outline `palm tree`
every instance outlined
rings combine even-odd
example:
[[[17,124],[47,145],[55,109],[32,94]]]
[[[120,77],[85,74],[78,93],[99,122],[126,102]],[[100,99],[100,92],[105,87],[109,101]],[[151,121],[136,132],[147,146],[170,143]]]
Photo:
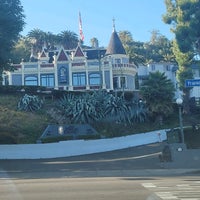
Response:
[[[46,41],[46,33],[43,31],[39,29],[34,29],[28,33],[27,36],[32,44],[33,45],[34,53],[37,53],[41,51]]]
[[[60,45],[64,46],[65,49],[71,49],[76,48],[77,45],[79,40],[78,41],[78,37],[77,34],[71,31],[63,31],[59,34],[58,35],[58,40],[60,41],[58,41]]]
[[[46,34],[45,32],[44,39],[45,40],[44,43],[46,46],[46,48],[51,50],[55,49],[55,46],[58,42],[58,36],[50,32],[47,32]]]
[[[152,117],[156,117],[157,121],[158,119],[161,126],[162,125],[163,119],[164,116],[168,116],[173,110],[173,102],[174,92],[175,90],[172,82],[168,79],[167,78],[164,73],[157,71],[157,72],[149,74],[148,80],[145,81],[142,86],[140,91],[142,96],[146,102],[146,105],[150,114]]]

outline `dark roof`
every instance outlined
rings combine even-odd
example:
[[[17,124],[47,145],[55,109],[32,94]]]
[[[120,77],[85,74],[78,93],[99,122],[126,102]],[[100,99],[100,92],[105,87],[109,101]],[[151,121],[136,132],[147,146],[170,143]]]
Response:
[[[94,59],[99,59],[103,57],[104,57],[106,50],[104,49],[89,49],[91,50],[86,50],[87,54],[87,59],[91,60]]]
[[[60,61],[67,61],[68,59],[63,49],[62,49],[59,55],[57,60]]]
[[[106,55],[117,54],[126,54],[125,50],[119,37],[116,31],[114,30],[112,34],[110,39],[109,46],[107,48]]]

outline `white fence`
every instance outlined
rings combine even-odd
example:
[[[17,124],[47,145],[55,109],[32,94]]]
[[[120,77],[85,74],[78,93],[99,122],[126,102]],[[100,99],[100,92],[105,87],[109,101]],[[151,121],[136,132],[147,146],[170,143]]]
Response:
[[[6,145],[0,145],[0,159],[30,159],[51,158],[66,157],[80,155],[96,153],[109,151],[142,145],[159,142],[166,140],[166,130],[160,130],[156,131],[121,137],[108,139],[88,140],[80,140],[64,141],[56,143],[36,144],[28,144]]]

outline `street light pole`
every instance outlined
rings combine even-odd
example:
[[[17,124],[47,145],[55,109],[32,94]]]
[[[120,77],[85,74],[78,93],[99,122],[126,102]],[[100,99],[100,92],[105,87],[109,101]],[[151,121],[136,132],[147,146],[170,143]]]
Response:
[[[183,101],[181,98],[177,98],[176,102],[179,108],[179,122],[180,126],[181,138],[181,142],[184,143],[185,142],[184,139],[183,122],[182,117],[182,113],[181,108]]]

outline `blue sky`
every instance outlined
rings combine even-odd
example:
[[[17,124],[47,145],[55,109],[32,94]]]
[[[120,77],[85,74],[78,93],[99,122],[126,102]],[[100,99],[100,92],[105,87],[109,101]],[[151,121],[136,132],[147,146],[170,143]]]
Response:
[[[79,34],[79,27],[78,23],[79,21],[78,14],[80,10],[82,21],[82,27],[85,39],[84,42],[86,45],[90,45],[90,39],[94,37],[98,39],[100,46],[107,46],[109,42],[112,31],[113,18],[115,18],[116,31],[122,31],[126,30],[131,32],[134,40],[144,42],[149,41],[152,30],[157,30],[171,40],[174,36],[170,31],[170,26],[165,24],[162,20],[162,16],[166,11],[164,0],[124,0],[120,1],[112,0],[59,0],[55,1],[45,0],[21,0],[21,3],[24,8],[24,12],[26,16],[26,25],[21,35],[25,35],[34,28],[38,28],[46,32],[51,32],[55,34],[59,33],[65,30],[69,30]]]

